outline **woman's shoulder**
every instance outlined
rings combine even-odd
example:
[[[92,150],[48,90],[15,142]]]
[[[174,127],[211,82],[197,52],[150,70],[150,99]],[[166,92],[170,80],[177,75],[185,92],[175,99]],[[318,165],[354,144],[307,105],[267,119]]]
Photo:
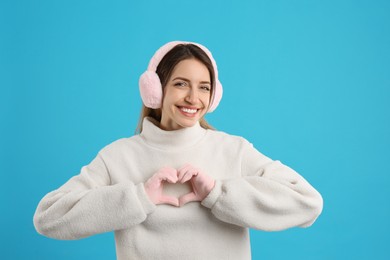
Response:
[[[223,143],[230,144],[244,145],[249,144],[249,141],[243,137],[238,135],[230,134],[223,131],[217,130],[208,130],[208,135],[210,139],[216,141],[214,142],[219,142]]]

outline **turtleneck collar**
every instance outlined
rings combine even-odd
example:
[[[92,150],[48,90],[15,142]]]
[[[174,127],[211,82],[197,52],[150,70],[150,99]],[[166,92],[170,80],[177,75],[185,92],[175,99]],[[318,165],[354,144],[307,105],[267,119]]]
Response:
[[[183,128],[178,130],[166,131],[158,127],[158,122],[152,118],[146,116],[143,121],[143,129],[140,135],[143,140],[148,144],[154,147],[165,150],[166,149],[172,150],[176,150],[190,147],[198,143],[205,135],[207,131],[206,129],[202,128],[198,121],[194,126]]]

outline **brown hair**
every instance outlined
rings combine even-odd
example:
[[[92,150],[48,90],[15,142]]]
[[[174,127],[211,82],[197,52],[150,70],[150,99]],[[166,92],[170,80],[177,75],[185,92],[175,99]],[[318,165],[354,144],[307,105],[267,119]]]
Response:
[[[215,85],[215,77],[214,68],[210,59],[206,53],[199,47],[193,44],[178,44],[167,53],[162,59],[157,68],[156,72],[160,79],[163,90],[164,89],[175,67],[179,62],[183,60],[192,58],[198,60],[204,64],[207,68],[210,74],[211,84],[211,92],[210,99],[211,101],[213,96]],[[148,108],[142,105],[141,113],[136,131],[136,133],[142,133],[142,124],[145,117],[151,117],[160,123],[162,111],[161,108],[157,109]],[[215,129],[202,117],[199,121],[202,128],[209,129]]]

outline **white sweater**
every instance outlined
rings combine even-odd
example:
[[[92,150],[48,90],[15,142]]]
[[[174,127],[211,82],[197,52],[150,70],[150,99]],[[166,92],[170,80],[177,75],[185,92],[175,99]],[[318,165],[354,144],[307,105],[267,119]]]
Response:
[[[38,232],[49,237],[59,239],[77,239],[104,232],[115,231],[117,259],[251,259],[248,228],[270,231],[281,230],[296,226],[305,227],[310,226],[322,211],[322,197],[310,184],[294,171],[278,161],[273,161],[260,153],[245,139],[217,131],[202,129],[199,124],[192,127],[174,131],[164,131],[154,125],[150,119],[146,118],[143,123],[143,132],[130,138],[121,139],[105,147],[89,165],[83,167],[80,174],[72,178],[58,189],[46,195],[38,205],[34,218],[34,224]],[[187,163],[201,169],[216,180],[216,185],[209,195],[201,202],[192,202],[180,207],[165,205],[155,206],[146,195],[143,183],[163,166],[178,168]],[[165,187],[167,194],[178,196],[186,193],[190,190],[189,186],[178,184],[170,184]]]

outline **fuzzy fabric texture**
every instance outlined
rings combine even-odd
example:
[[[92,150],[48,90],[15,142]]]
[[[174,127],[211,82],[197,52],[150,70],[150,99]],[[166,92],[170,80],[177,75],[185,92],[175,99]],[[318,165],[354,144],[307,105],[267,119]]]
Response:
[[[140,94],[143,102],[146,107],[152,108],[156,109],[161,107],[162,103],[163,96],[161,83],[159,78],[156,72],[158,65],[166,54],[174,47],[179,44],[193,44],[197,46],[203,50],[207,54],[211,61],[214,68],[215,78],[216,82],[215,85],[215,89],[210,106],[207,112],[213,112],[217,107],[222,99],[223,91],[222,85],[219,80],[218,75],[218,70],[217,65],[210,51],[204,46],[200,44],[192,42],[178,41],[169,42],[158,49],[151,59],[149,63],[147,71],[140,76],[139,83]]]
[[[139,80],[140,90],[140,94],[143,102],[145,106],[150,108],[157,109],[162,107],[163,92],[160,80],[157,74],[153,71],[145,71],[141,76]]]
[[[251,259],[250,251],[249,228],[271,231],[281,230],[293,227],[308,227],[313,223],[322,211],[322,197],[307,181],[292,169],[263,155],[244,139],[221,132],[202,129],[198,123],[192,127],[174,131],[165,131],[157,127],[150,118],[144,118],[142,134],[119,140],[103,148],[89,165],[83,167],[80,174],[72,178],[61,187],[45,196],[39,204],[34,216],[34,224],[38,232],[46,236],[58,239],[77,239],[104,232],[115,231],[117,259]],[[154,205],[145,192],[144,183],[162,167],[170,167],[178,169],[187,163],[201,169],[215,180],[215,186],[202,202],[190,202],[181,207],[166,205]],[[164,191],[171,196],[178,197],[189,191],[190,187],[180,187],[173,183]]]

